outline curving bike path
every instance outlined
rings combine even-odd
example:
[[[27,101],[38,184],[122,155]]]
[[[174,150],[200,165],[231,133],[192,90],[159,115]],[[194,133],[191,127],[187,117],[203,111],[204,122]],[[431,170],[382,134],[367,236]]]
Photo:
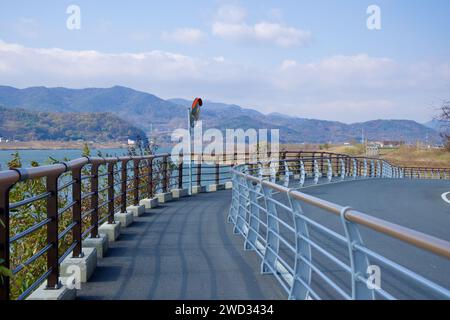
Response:
[[[78,294],[78,299],[149,299],[153,300],[176,299],[247,299],[254,300],[285,299],[286,296],[272,275],[260,275],[259,260],[255,253],[243,251],[244,246],[242,238],[233,234],[231,225],[226,222],[231,196],[231,191],[220,191],[213,193],[202,194],[176,201],[167,203],[138,218],[128,228],[124,229],[117,242],[112,243],[105,258],[99,260],[96,270],[88,283],[84,284]]]
[[[260,274],[260,259],[254,252],[244,250],[243,237],[232,234],[232,226],[226,220],[231,198],[231,191],[221,191],[214,193],[202,194],[165,204],[136,219],[134,223],[123,231],[118,241],[111,244],[107,256],[100,260],[93,276],[78,293],[78,299],[287,299],[286,294],[273,276]],[[361,211],[404,226],[450,241],[450,205],[441,200],[441,194],[449,190],[450,182],[444,181],[376,179],[327,184],[305,188],[300,191],[343,205],[349,205]],[[363,240],[378,252],[424,275],[446,287],[450,287],[450,262],[387,237],[381,236],[370,230],[361,229]],[[382,285],[399,298],[432,298],[426,293],[408,283],[387,270],[382,275]],[[340,233],[339,220],[311,206],[303,205],[305,214],[314,218],[321,223]],[[323,260],[323,268],[345,287],[348,282],[342,272]],[[345,248],[339,248],[326,239],[316,239],[322,241],[335,254],[345,256]],[[327,288],[318,282],[315,287],[327,298]],[[330,294],[329,299],[339,298]]]

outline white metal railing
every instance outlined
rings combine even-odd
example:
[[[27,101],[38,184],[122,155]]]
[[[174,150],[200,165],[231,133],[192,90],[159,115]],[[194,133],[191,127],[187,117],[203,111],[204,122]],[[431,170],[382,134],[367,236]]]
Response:
[[[256,163],[236,166],[232,170],[233,191],[228,220],[234,224],[234,232],[245,237],[245,249],[255,251],[261,258],[261,272],[274,275],[288,295],[289,299],[404,299],[404,290],[418,291],[422,298],[435,299],[450,299],[450,292],[447,288],[404,266],[399,261],[402,253],[398,252],[398,256],[388,258],[370,245],[366,245],[360,230],[364,229],[381,239],[396,239],[401,245],[425,250],[428,254],[438,257],[447,267],[450,259],[450,243],[423,233],[400,226],[343,206],[298,191],[303,186],[336,181],[376,178],[413,178],[413,175],[405,177],[405,170],[380,160],[358,158],[340,159],[337,166],[332,164],[330,159],[320,159],[324,172],[320,171],[317,158],[303,158],[299,159],[279,160],[274,163]],[[387,275],[381,286],[376,279],[380,274]],[[448,273],[450,269],[445,269],[441,271]]]

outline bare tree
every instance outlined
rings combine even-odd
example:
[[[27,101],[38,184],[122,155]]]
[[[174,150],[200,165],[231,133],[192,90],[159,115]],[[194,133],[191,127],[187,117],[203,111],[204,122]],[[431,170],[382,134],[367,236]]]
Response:
[[[441,120],[450,122],[450,100],[446,101],[444,101],[442,106],[441,109],[441,113],[440,118]]]
[[[444,101],[440,109],[440,114],[438,118],[441,122],[440,127],[441,132],[441,136],[445,139],[446,139],[446,143],[445,145],[447,150],[450,151],[450,100],[445,100],[447,101]]]

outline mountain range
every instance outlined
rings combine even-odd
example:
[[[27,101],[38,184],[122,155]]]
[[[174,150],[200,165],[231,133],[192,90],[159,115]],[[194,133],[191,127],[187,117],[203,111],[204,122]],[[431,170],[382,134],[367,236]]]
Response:
[[[115,115],[107,112],[64,112],[30,111],[19,108],[6,108],[0,106],[0,137],[23,141],[42,140],[49,140],[72,141],[78,140],[89,141],[125,141],[129,138],[131,139],[144,138],[146,135],[143,130],[134,126]]]
[[[9,108],[18,108],[34,112],[65,113],[97,113],[106,112],[114,115],[143,130],[148,134],[152,130],[154,135],[169,134],[173,129],[186,127],[187,109],[192,102],[184,99],[169,99],[165,100],[151,94],[134,90],[126,87],[116,86],[109,88],[95,88],[79,89],[34,87],[23,89],[19,89],[7,86],[0,86],[0,105]],[[440,142],[441,138],[435,128],[410,120],[375,120],[359,123],[347,124],[340,122],[295,117],[277,113],[265,114],[252,109],[243,108],[237,105],[220,103],[204,100],[201,116],[205,128],[218,128],[222,130],[229,128],[239,128],[246,129],[253,128],[280,129],[280,139],[282,143],[309,143],[342,142],[356,140],[360,140],[363,131],[365,138],[371,140],[400,140],[412,143],[418,141]]]

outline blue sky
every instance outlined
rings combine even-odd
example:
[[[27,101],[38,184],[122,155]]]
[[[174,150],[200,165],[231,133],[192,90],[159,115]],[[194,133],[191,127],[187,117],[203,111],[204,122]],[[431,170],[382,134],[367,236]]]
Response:
[[[381,118],[404,118],[427,122],[434,114],[433,106],[450,97],[450,1],[362,0],[330,1],[56,1],[12,1],[0,4],[0,84],[24,87],[39,85],[76,87],[124,85],[155,94],[164,98],[201,96],[207,99],[239,104],[266,112],[280,112],[298,116],[350,122]],[[81,30],[70,30],[66,27],[67,7],[73,3],[81,9]],[[381,9],[381,30],[369,30],[366,25],[368,5],[376,4]]]

